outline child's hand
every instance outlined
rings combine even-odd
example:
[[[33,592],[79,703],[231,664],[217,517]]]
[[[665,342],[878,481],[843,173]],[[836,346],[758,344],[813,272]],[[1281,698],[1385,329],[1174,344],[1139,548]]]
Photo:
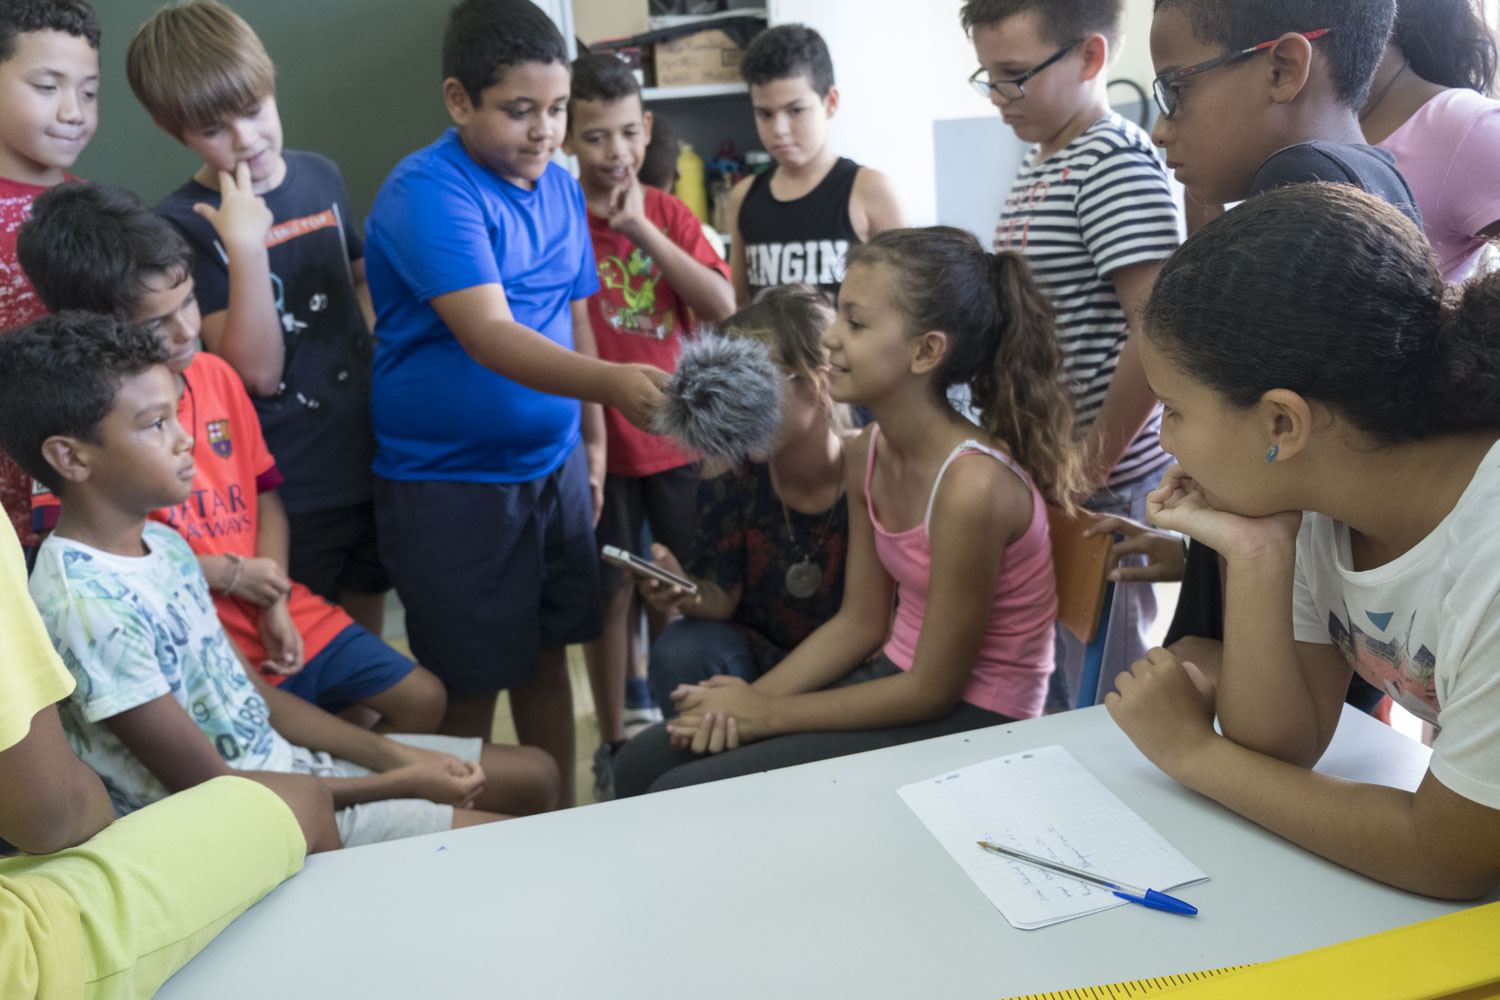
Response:
[[[643,430],[651,432],[651,419],[664,400],[661,388],[669,382],[671,375],[653,366],[644,364],[615,364],[610,373],[606,402],[620,411],[630,423]]]
[[[291,581],[276,561],[267,557],[244,558],[239,576],[234,585],[225,592],[264,608],[287,597],[291,590]]]
[[[648,576],[636,577],[636,586],[639,594],[655,609],[662,612],[671,612],[696,599],[696,595],[690,595],[677,585],[663,582]],[[687,575],[669,549],[659,543],[653,543],[651,548],[654,565],[681,576]]]
[[[766,725],[772,700],[756,692],[744,679],[721,675],[710,678],[698,685],[682,685],[670,693],[679,715],[667,723],[669,735],[690,737],[689,746],[696,753],[716,753],[769,735]]]
[[[1218,552],[1231,561],[1277,552],[1287,553],[1294,551],[1296,538],[1301,521],[1301,511],[1290,511],[1259,517],[1249,517],[1220,511],[1214,508],[1201,488],[1178,464],[1168,468],[1159,487],[1147,496],[1147,518],[1156,526],[1187,535]]]
[[[667,724],[671,745],[677,750],[690,750],[698,754],[714,754],[738,748],[742,742],[735,717],[712,713],[701,716],[680,716]]]
[[[1214,683],[1191,663],[1179,661],[1173,654],[1162,648],[1152,648],[1147,659],[1136,661],[1129,670],[1116,677],[1117,691],[1108,693],[1104,700],[1110,715],[1143,754],[1170,776],[1179,777],[1205,743],[1215,738],[1214,724]]]
[[[268,657],[259,665],[264,671],[281,676],[290,676],[301,671],[305,665],[304,654],[304,642],[291,617],[285,600],[278,600],[261,611],[258,617],[258,627]]]
[[[670,745],[676,750],[692,750],[698,754],[717,753],[738,748],[741,743],[737,721],[734,717],[711,713],[701,715],[680,715],[669,721],[667,727]]]
[[[627,182],[614,189],[610,194],[608,223],[611,228],[633,242],[638,242],[637,238],[643,227],[652,225],[645,215],[644,191],[636,176],[632,173]]]
[[[242,162],[237,165],[235,176],[231,177],[227,172],[219,171],[220,195],[220,206],[216,209],[205,203],[194,204],[193,211],[208,221],[225,245],[226,250],[264,248],[266,237],[273,222],[273,216],[263,198],[253,193],[248,163]]]
[[[405,765],[398,769],[409,796],[460,808],[470,808],[484,786],[485,774],[480,766],[451,755],[426,750],[417,762]]]
[[[1168,532],[1154,530],[1131,519],[1117,516],[1095,515],[1095,520],[1083,533],[1085,537],[1120,534],[1124,539],[1113,541],[1109,555],[1107,580],[1120,582],[1172,582],[1181,580],[1185,569],[1185,550],[1180,536]],[[1143,554],[1147,560],[1146,566],[1119,566],[1121,558]]]

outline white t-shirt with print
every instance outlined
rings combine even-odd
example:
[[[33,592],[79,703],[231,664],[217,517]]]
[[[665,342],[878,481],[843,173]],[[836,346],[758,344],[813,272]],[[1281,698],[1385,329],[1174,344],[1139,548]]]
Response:
[[[1394,561],[1364,572],[1353,571],[1348,526],[1321,514],[1305,513],[1297,544],[1297,565],[1294,595],[1294,633],[1297,641],[1336,645],[1356,671],[1400,705],[1439,728],[1430,767],[1435,777],[1454,793],[1493,809],[1500,809],[1500,538],[1495,515],[1500,509],[1500,442],[1490,449],[1453,510],[1426,538]]]
[[[60,714],[73,751],[102,777],[118,814],[125,814],[166,796],[166,789],[103,723],[110,718],[169,694],[181,704],[232,768],[281,771],[293,770],[294,748],[271,727],[267,705],[242,668],[219,621],[210,592],[193,552],[175,531],[151,521],[142,536],[150,554],[137,557],[117,556],[53,534],[42,545],[28,586],[49,635],[78,686]]]

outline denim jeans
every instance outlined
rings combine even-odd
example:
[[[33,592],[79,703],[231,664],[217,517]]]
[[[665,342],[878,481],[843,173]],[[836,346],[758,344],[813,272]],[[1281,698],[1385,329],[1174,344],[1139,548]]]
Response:
[[[725,622],[705,619],[682,618],[665,628],[651,648],[648,666],[648,680],[652,694],[667,720],[676,714],[669,694],[680,684],[696,684],[716,675],[728,675],[754,682],[762,673],[740,629]]]

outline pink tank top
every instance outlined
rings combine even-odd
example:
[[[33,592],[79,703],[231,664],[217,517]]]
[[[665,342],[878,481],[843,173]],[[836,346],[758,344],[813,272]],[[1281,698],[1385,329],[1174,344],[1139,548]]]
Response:
[[[1047,517],[1043,499],[1027,475],[1008,455],[969,439],[959,445],[947,457],[935,478],[922,524],[900,533],[885,531],[875,511],[869,490],[879,426],[872,431],[864,487],[878,558],[896,582],[898,602],[891,636],[883,652],[902,670],[910,670],[927,608],[931,555],[929,525],[936,494],[949,465],[961,456],[983,452],[1001,462],[1024,481],[1033,499],[1032,521],[1024,535],[1006,548],[982,642],[961,699],[970,704],[1015,718],[1030,718],[1042,715],[1049,678],[1054,666],[1054,630],[1057,602]],[[933,610],[933,623],[942,628],[942,609]]]

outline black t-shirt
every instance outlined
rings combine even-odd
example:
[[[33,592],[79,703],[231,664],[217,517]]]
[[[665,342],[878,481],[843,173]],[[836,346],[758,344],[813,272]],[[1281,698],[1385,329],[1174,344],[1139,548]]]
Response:
[[[363,258],[363,247],[340,172],[332,161],[313,153],[285,151],[286,175],[281,184],[263,196],[275,219],[267,240],[273,293],[283,329],[285,361],[279,390],[271,396],[252,397],[265,439],[285,480],[279,491],[289,513],[324,511],[365,502],[371,498],[374,440],[368,411],[373,343],[353,288],[350,262]],[[227,256],[211,225],[191,209],[196,202],[219,206],[220,194],[190,179],[156,207],[185,236],[197,255],[194,276],[201,312],[206,315],[228,308]]]
[[[1370,145],[1312,141],[1287,147],[1274,154],[1263,163],[1252,180],[1251,196],[1273,189],[1300,183],[1329,182],[1350,184],[1383,199],[1399,209],[1420,228],[1422,223],[1421,212],[1407,183],[1396,167],[1394,157],[1387,151]]]
[[[1273,189],[1299,183],[1322,182],[1348,183],[1386,200],[1410,218],[1420,229],[1422,216],[1408,184],[1396,168],[1394,158],[1387,151],[1368,145],[1315,141],[1286,147],[1266,160],[1253,178],[1251,196]],[[1167,646],[1187,636],[1223,641],[1224,599],[1218,552],[1195,541],[1189,545],[1178,605],[1164,642]],[[1366,712],[1371,712],[1384,694],[1355,673],[1345,700]]]

